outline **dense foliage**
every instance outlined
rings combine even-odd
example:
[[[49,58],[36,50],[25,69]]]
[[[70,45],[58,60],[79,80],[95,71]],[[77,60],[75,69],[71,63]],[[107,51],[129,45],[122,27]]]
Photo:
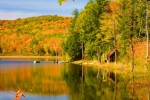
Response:
[[[66,60],[69,61],[73,60],[77,60],[81,59],[82,55],[81,52],[82,54],[81,49],[81,44],[80,40],[81,41],[79,37],[80,37],[80,36],[79,32],[75,29],[75,25],[79,12],[77,9],[75,9],[72,14],[73,14],[74,17],[71,19],[71,23],[69,27],[69,33],[67,37],[66,38],[66,42],[64,39],[63,43],[62,48],[63,46],[63,53],[66,57]]]
[[[38,17],[35,17],[23,19],[11,20],[1,20],[0,23],[0,53],[4,55],[56,55],[56,53],[60,55],[62,50],[60,45],[63,37],[67,32],[67,29],[70,23],[70,18],[68,17],[50,16],[42,16]]]
[[[144,0],[115,0],[111,1],[107,0],[90,0],[82,11],[79,12],[78,16],[75,16],[74,19],[73,25],[75,25],[73,31],[70,31],[71,34],[78,34],[79,40],[78,47],[82,47],[82,57],[85,59],[94,59],[98,54],[98,57],[99,61],[103,60],[104,61],[108,52],[118,49],[120,52],[120,58],[126,57],[127,59],[132,58],[132,61],[134,61],[134,45],[139,41],[145,41],[146,39],[145,25],[146,21],[145,16],[146,18],[146,9],[148,9],[148,14],[149,12],[149,8],[146,8],[146,4],[150,3],[149,2]],[[77,53],[75,50],[76,46],[75,45],[73,50],[73,46],[70,46],[71,50]],[[75,44],[77,42],[70,41],[70,42]],[[148,19],[148,25],[150,22],[149,17]],[[70,36],[69,34],[68,38],[69,40]],[[72,57],[74,56],[72,55],[68,55]],[[105,58],[101,59],[101,57]]]

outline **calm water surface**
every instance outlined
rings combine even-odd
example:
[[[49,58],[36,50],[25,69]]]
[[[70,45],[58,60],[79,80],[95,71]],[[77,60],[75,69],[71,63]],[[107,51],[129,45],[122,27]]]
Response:
[[[26,98],[22,97],[21,100],[132,100],[130,99],[139,100],[137,99],[145,100],[149,100],[150,81],[149,72],[144,73],[140,74],[132,73],[124,73],[120,74],[116,72],[111,71],[104,69],[96,68],[72,64],[59,63],[57,64],[52,61],[47,60],[43,59],[36,59],[41,61],[40,63],[34,64],[33,61],[34,59],[0,59],[0,100],[11,100],[15,97],[16,93],[19,89],[24,93],[25,97]]]

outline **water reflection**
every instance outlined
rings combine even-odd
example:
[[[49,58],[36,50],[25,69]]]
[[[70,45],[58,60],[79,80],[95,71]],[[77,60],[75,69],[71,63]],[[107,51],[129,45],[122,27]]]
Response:
[[[60,64],[47,63],[43,64],[45,63],[41,64],[22,64],[21,67],[17,64],[13,65],[10,65],[6,67],[1,67],[5,65],[2,64],[0,68],[0,90],[3,91],[16,91],[19,89],[20,89],[25,92],[32,93],[30,94],[48,95],[63,95],[68,93],[68,89],[66,85],[61,76],[61,68],[62,68]]]
[[[150,75],[149,71],[143,73],[137,72],[127,71],[129,72],[117,72],[113,71],[113,72],[107,69],[103,69],[99,68],[88,67],[73,65],[72,66],[68,65],[63,71],[63,75],[65,82],[66,80],[67,85],[69,88],[69,96],[70,100],[149,100],[150,86],[150,79],[149,75]]]
[[[149,72],[141,73],[136,73],[129,72],[121,73],[109,71],[108,69],[96,68],[72,64],[58,64],[51,62],[47,62],[43,61],[39,64],[34,64],[30,61],[15,61],[11,61],[9,64],[8,61],[1,63],[2,61],[0,63],[0,100],[9,100],[13,98],[18,90],[20,89],[24,92],[26,97],[25,100],[69,100],[123,100],[135,100],[140,99],[145,100],[149,100],[150,81]]]
[[[72,100],[125,100],[129,99],[129,96],[126,94],[128,93],[127,89],[123,89],[124,88],[126,87],[126,84],[122,85],[122,89],[124,90],[122,90],[117,86],[122,83],[118,82],[123,78],[118,75],[118,74],[104,70],[101,69],[97,70],[93,68],[89,68],[81,66],[74,65],[70,66],[69,65],[67,66],[65,65],[66,68],[63,71],[63,77],[66,82],[68,87],[69,87],[69,99]]]

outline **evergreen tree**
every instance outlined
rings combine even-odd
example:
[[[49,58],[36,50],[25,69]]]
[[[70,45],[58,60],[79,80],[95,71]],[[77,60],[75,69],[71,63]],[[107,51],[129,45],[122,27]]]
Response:
[[[102,45],[103,43],[104,42],[99,39],[102,37],[98,38],[97,39],[97,34],[101,34],[101,30],[100,29],[101,25],[100,24],[100,19],[101,21],[100,17],[104,12],[106,7],[107,1],[108,0],[94,0],[96,1],[91,1],[86,5],[84,10],[80,13],[77,19],[76,25],[76,29],[78,29],[80,34],[80,38],[82,42],[82,47],[84,43],[84,49],[87,56],[88,57],[92,58],[94,54],[95,56],[98,55],[99,62],[100,61],[99,57],[102,55],[100,55],[101,51],[100,50],[102,49],[104,45]],[[103,35],[98,35],[101,36]]]
[[[63,43],[63,48],[64,52],[70,57],[69,61],[70,59],[72,61],[81,59],[81,45],[80,47],[81,44],[78,37],[79,37],[79,34],[78,33],[74,33],[72,34],[71,32],[67,38],[67,42],[66,40],[64,44]]]
[[[79,38],[79,34],[77,30],[76,31],[74,27],[75,27],[76,20],[78,16],[79,12],[76,8],[73,12],[73,16],[74,16],[71,21],[71,24],[69,28],[69,35],[67,36],[67,40],[64,42],[62,46],[63,46],[63,50],[64,54],[68,55],[70,59],[67,60],[77,60],[81,59],[81,43]]]

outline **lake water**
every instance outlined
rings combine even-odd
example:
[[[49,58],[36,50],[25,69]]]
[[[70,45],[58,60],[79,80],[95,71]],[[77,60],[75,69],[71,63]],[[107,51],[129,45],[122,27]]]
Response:
[[[148,71],[144,73],[134,73],[134,74],[130,72],[129,73],[123,72],[121,74],[116,72],[111,71],[107,69],[101,69],[96,67],[90,66],[84,66],[72,64],[62,63],[54,63],[53,61],[42,59],[37,59],[35,60],[40,60],[42,62],[34,64],[32,61],[36,59],[0,59],[0,100],[12,100],[16,95],[17,90],[21,90],[25,96],[26,97],[21,97],[21,100],[132,100],[130,99],[139,100],[137,99],[144,100],[149,100],[150,96],[149,97],[150,89],[150,76],[149,71]]]

